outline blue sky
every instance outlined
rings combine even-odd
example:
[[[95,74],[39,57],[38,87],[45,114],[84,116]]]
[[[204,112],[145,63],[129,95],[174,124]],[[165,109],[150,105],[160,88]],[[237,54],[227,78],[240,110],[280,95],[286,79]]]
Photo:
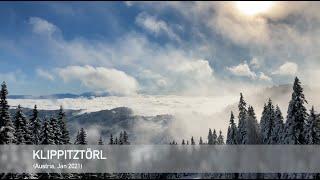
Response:
[[[9,2],[0,4],[0,80],[6,80],[11,94],[29,94],[33,95],[72,92],[77,93],[92,91],[106,91],[114,95],[159,94],[212,95],[224,92],[268,86],[292,82],[294,76],[299,76],[307,84],[315,85],[313,81],[319,72],[318,48],[320,44],[319,29],[320,16],[318,14],[319,3],[275,3],[267,10],[254,15],[248,15],[233,2],[216,3],[196,2],[157,2],[153,3],[113,2]]]

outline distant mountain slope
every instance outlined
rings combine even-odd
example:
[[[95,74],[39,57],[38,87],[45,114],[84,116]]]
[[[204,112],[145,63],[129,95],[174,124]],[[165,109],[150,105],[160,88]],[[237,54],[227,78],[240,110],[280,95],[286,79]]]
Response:
[[[44,119],[46,117],[48,118],[57,116],[59,110],[40,110],[42,109],[38,110],[40,119]],[[65,110],[66,116],[69,119],[74,116],[80,113],[82,111],[80,110],[67,110],[69,109]],[[27,108],[22,108],[23,113],[29,118],[32,116],[32,111],[34,110]],[[11,107],[11,109],[9,110],[11,117],[14,117],[16,111],[16,107]]]
[[[109,110],[104,110],[90,113],[86,113],[82,114],[80,110],[65,110],[66,115],[71,136],[71,142],[73,142],[76,133],[81,127],[85,128],[88,133],[89,142],[93,143],[97,141],[100,135],[104,138],[106,143],[108,142],[110,134],[117,135],[122,131],[125,130],[127,131],[130,137],[130,141],[137,143],[141,143],[146,144],[151,143],[167,143],[172,140],[173,136],[170,136],[169,130],[170,124],[173,120],[173,116],[167,115],[147,116],[138,116],[134,115],[131,109],[124,107],[120,107]],[[58,110],[39,110],[39,115],[41,119],[53,117],[54,117],[58,114]],[[30,118],[32,114],[32,109],[24,108],[23,107],[23,111],[26,116]],[[16,110],[14,106],[10,111],[11,117],[14,117]]]
[[[125,130],[127,131],[130,137],[131,141],[138,143],[148,144],[149,143],[168,143],[172,138],[169,132],[169,123],[171,123],[174,117],[170,115],[160,115],[147,117],[145,116],[138,116],[134,115],[131,109],[124,107],[120,107],[114,109],[82,114],[73,116],[69,119],[69,126],[72,133],[76,133],[80,126],[88,129],[89,133],[96,134],[101,134],[108,142],[110,134],[117,135],[122,131]]]

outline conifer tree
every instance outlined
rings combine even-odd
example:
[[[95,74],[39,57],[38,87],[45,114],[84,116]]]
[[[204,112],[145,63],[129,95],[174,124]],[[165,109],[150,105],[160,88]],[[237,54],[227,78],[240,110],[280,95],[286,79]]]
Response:
[[[32,137],[32,140],[33,144],[37,145],[40,144],[41,136],[41,121],[38,114],[39,114],[38,110],[37,109],[37,105],[35,105],[33,111],[32,110],[32,115],[30,119],[30,125]]]
[[[126,145],[130,144],[128,139],[128,135],[126,131],[124,131],[123,134],[123,144],[127,144]]]
[[[76,145],[77,145],[79,141],[80,131],[78,130],[74,143]]]
[[[208,144],[210,145],[214,144],[213,138],[213,134],[211,129],[209,129],[208,138]]]
[[[243,144],[244,142],[244,138],[246,135],[247,134],[246,129],[246,123],[247,113],[246,102],[244,100],[242,93],[240,93],[240,98],[238,106],[239,111],[238,120],[239,118],[238,129],[237,137],[238,139],[238,144]]]
[[[259,125],[256,118],[254,110],[252,106],[249,106],[248,109],[246,123],[246,130],[247,134],[245,136],[243,140],[243,144],[259,144],[260,142],[260,130]]]
[[[259,144],[260,142],[260,132],[259,125],[256,118],[254,110],[252,106],[249,106],[246,114],[245,125],[245,133],[242,140],[242,144]],[[239,179],[255,179],[259,176],[258,175],[257,173],[241,173],[239,174],[232,174],[235,176],[239,176]]]
[[[76,143],[78,145],[86,145],[87,143],[87,139],[86,141],[87,135],[84,129],[82,128],[81,128],[78,135]]]
[[[193,136],[191,138],[191,145],[195,145],[195,142]]]
[[[27,133],[27,129],[26,118],[23,113],[20,105],[18,105],[17,111],[14,117],[15,121],[15,129],[16,144],[26,144]]]
[[[307,102],[303,93],[303,89],[300,82],[298,78],[296,77],[294,82],[293,89],[292,97],[289,103],[288,111],[287,116],[287,120],[285,124],[285,130],[284,137],[283,139],[285,144],[305,144],[304,129],[304,124],[308,116],[307,111],[304,105]]]
[[[41,143],[39,144],[46,145],[53,145],[54,143],[54,136],[52,128],[50,124],[50,121],[47,119],[45,119],[43,125],[41,133]]]
[[[283,117],[280,109],[279,106],[276,106],[275,115],[275,120],[274,125],[272,129],[271,138],[271,143],[269,144],[280,144],[282,143],[282,139],[284,128],[284,126]]]
[[[214,129],[212,137],[213,141],[213,145],[217,144],[217,134],[215,129]]]
[[[121,130],[119,137],[119,143],[121,146],[124,142],[122,141],[124,141],[123,132]]]
[[[104,145],[102,137],[100,136],[98,143],[98,145]]]
[[[15,135],[14,137],[15,131],[14,124],[12,123],[9,112],[9,106],[7,101],[7,97],[8,93],[7,87],[5,82],[3,82],[1,86],[0,97],[0,144],[10,144],[15,143]]]
[[[320,122],[319,117],[320,116],[316,115],[313,105],[312,108],[310,111],[310,113],[308,118],[305,124],[304,131],[305,129],[305,143],[308,144],[319,144],[320,142],[320,128],[319,124]]]
[[[226,144],[237,144],[237,129],[236,125],[234,121],[234,117],[233,112],[231,112],[230,121],[229,127],[228,128],[227,139]]]
[[[200,138],[199,143],[199,145],[203,145],[203,141],[201,136]]]
[[[290,102],[289,103],[287,114],[287,119],[285,124],[282,143],[284,144],[299,145],[307,144],[305,134],[305,122],[307,121],[308,115],[305,105],[307,102],[304,95],[300,80],[296,77],[294,81],[293,87],[293,91]],[[308,176],[307,174],[296,173],[292,173],[290,174],[282,174],[282,178],[288,179],[297,178],[304,178]]]
[[[51,126],[54,138],[54,142],[56,145],[60,145],[63,144],[61,137],[62,136],[60,128],[60,124],[58,124],[58,120],[56,118],[52,117],[50,119],[50,126]]]
[[[314,144],[320,145],[320,117],[318,113],[316,116],[316,122],[314,124],[314,131],[315,133],[314,132],[315,137],[314,140]],[[318,174],[319,176],[320,178],[320,174]]]
[[[113,135],[111,133],[110,136],[109,144],[112,145],[114,144]]]
[[[219,135],[217,139],[217,144],[219,145],[223,145],[224,143],[224,138],[223,137],[221,129],[219,132]]]
[[[185,140],[183,139],[181,144],[184,145],[185,145]]]
[[[274,127],[275,121],[275,112],[273,104],[271,99],[269,99],[267,105],[264,106],[264,108],[261,119],[260,123],[261,125],[261,140],[262,144],[271,144],[272,140],[272,128]]]
[[[66,120],[66,116],[62,106],[60,106],[60,107],[57,119],[58,121],[59,126],[61,133],[61,142],[59,143],[64,144],[70,144],[70,139],[69,132],[67,128]]]

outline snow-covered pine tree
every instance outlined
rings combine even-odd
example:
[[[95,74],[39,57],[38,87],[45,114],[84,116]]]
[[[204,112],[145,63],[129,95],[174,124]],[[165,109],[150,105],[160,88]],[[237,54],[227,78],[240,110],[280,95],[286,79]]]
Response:
[[[26,144],[25,137],[25,132],[26,126],[25,122],[25,117],[22,112],[21,106],[19,105],[18,105],[16,114],[15,114],[14,118],[15,126],[15,130],[16,144],[20,145],[21,144]]]
[[[247,133],[244,137],[243,142],[243,144],[259,144],[260,142],[260,130],[259,125],[256,118],[254,110],[252,106],[249,106],[248,109],[246,123],[246,129]]]
[[[215,128],[212,135],[213,143],[214,145],[217,144],[217,134]]]
[[[30,125],[32,136],[32,140],[33,144],[38,145],[40,143],[41,137],[41,119],[40,119],[38,114],[39,114],[38,110],[37,109],[37,105],[35,105],[33,111],[32,110],[32,115],[30,119]]]
[[[223,145],[224,143],[224,138],[223,137],[221,129],[219,132],[219,135],[217,139],[217,144],[219,145]]]
[[[284,144],[305,144],[304,129],[304,124],[307,118],[308,114],[306,109],[304,105],[307,102],[303,93],[303,89],[301,85],[301,83],[297,77],[296,77],[294,82],[293,89],[292,97],[289,103],[287,116],[287,120],[285,124],[285,131],[283,141],[284,139]]]
[[[14,125],[11,120],[9,112],[9,106],[7,101],[7,97],[8,93],[7,87],[5,82],[3,82],[1,86],[0,97],[0,144],[10,144],[15,143],[15,138],[14,133],[15,135],[15,129]]]
[[[239,120],[238,127],[238,131],[237,135],[238,143],[236,144],[244,144],[244,138],[246,135],[247,134],[246,129],[246,123],[247,113],[246,102],[244,100],[242,93],[240,93],[240,98],[238,106],[239,112],[238,118]]]
[[[237,127],[235,123],[234,118],[233,112],[231,112],[230,121],[230,123],[228,129],[226,144],[237,144]]]
[[[305,124],[304,131],[305,129],[305,143],[308,144],[318,144],[320,141],[320,136],[319,118],[317,114],[316,114],[313,106],[312,105],[312,110],[311,108],[309,116]]]
[[[213,134],[211,129],[209,127],[208,139],[208,143],[209,145],[213,145],[214,143],[213,138]]]
[[[61,142],[59,143],[64,144],[70,144],[70,139],[69,132],[67,128],[66,120],[66,116],[62,106],[60,106],[60,107],[57,119],[58,121],[58,125],[60,126],[61,136]]]
[[[16,142],[18,144],[33,144],[32,132],[30,126],[30,124],[26,117],[22,111],[22,109],[20,105],[18,105],[17,111],[14,118],[15,120],[15,124],[16,132],[15,130]]]
[[[117,145],[118,143],[118,138],[116,136],[114,143],[115,144]]]
[[[26,119],[25,117],[25,122],[26,126],[25,131],[25,143],[30,145],[33,144],[33,138],[31,126],[30,122],[27,117]]]
[[[203,145],[203,141],[201,136],[200,138],[199,143],[199,145]]]
[[[274,124],[272,128],[271,136],[271,140],[270,144],[281,144],[282,142],[282,136],[284,128],[284,126],[283,117],[280,109],[279,106],[276,106],[275,115],[275,119]]]
[[[124,131],[123,134],[123,144],[128,145],[130,144],[128,135],[126,131]]]
[[[46,118],[43,123],[41,134],[41,140],[40,144],[45,145],[53,145],[54,143],[54,136],[52,128],[50,124],[50,121]]]
[[[87,136],[85,131],[82,127],[79,132],[78,130],[78,132],[75,143],[77,145],[87,145],[87,139],[86,141]],[[80,179],[90,179],[90,175],[91,175],[93,174],[81,173],[77,175],[81,176],[76,178]]]
[[[120,145],[122,145],[124,141],[123,138],[124,140],[123,136],[123,132],[121,130],[119,137],[119,139],[118,140]]]
[[[87,135],[84,129],[82,127],[79,132],[78,140],[77,144],[80,145],[86,145],[87,143],[87,139],[86,141]]]
[[[52,117],[50,119],[50,126],[51,126],[54,137],[54,142],[56,145],[60,145],[63,144],[61,137],[62,135],[60,128],[60,124],[58,124],[58,120],[56,118]]]
[[[315,126],[314,125],[315,129],[314,131],[316,132],[315,137],[317,138],[314,138],[314,144],[320,145],[320,118],[319,114],[316,115],[316,119]],[[319,176],[320,178],[320,173]]]
[[[231,145],[233,145],[238,144],[239,140],[237,136],[239,135],[238,130],[238,129],[234,120],[234,116],[232,111],[231,113],[230,120],[230,124],[228,128],[228,131],[226,144]],[[227,175],[226,173],[226,178],[231,179],[238,179],[239,175],[238,173],[228,173]],[[242,93],[241,96],[242,98]],[[241,102],[241,97],[240,100]]]
[[[307,122],[308,114],[304,104],[307,103],[307,102],[304,95],[300,80],[296,77],[294,81],[293,87],[293,91],[291,99],[289,103],[287,114],[287,119],[285,123],[283,137],[283,144],[287,144],[296,145],[306,144],[305,137],[305,130],[304,132],[305,124],[306,120]],[[298,173],[285,174],[287,173],[283,174],[281,178],[289,179],[306,177],[306,174]]]
[[[193,136],[191,138],[191,145],[195,145],[195,142]]]
[[[70,140],[69,131],[67,127],[66,116],[64,110],[62,106],[61,105],[58,113],[57,116],[57,123],[61,134],[60,139],[60,140],[59,144],[64,145],[70,144]],[[62,174],[62,176],[66,179],[70,178],[71,175],[69,174]]]
[[[78,144],[80,131],[78,130],[74,143],[76,146]]]
[[[256,118],[253,107],[251,106],[248,107],[246,118],[245,121],[245,133],[242,139],[242,144],[259,144],[260,140],[260,132],[259,125]],[[239,176],[239,179],[256,179],[258,178],[258,174],[256,173],[240,173]],[[239,175],[233,174],[236,176],[238,176]]]
[[[268,135],[265,134],[266,130],[266,125],[267,127],[266,123],[269,121],[266,120],[267,118],[268,111],[266,103],[264,103],[264,105],[261,118],[260,121],[261,133],[260,131],[261,137],[261,143],[264,144],[266,144],[263,142],[267,141],[263,138],[266,138],[264,137]]]
[[[98,141],[98,145],[104,145],[102,137],[100,136],[99,140]]]
[[[260,135],[261,133],[261,140],[262,144],[269,144],[271,143],[272,135],[272,129],[274,125],[275,121],[275,112],[274,107],[272,103],[272,100],[269,98],[267,105],[264,105],[264,107],[261,118],[260,122],[261,130]]]
[[[110,133],[109,145],[113,145],[114,143],[113,135],[111,134]]]

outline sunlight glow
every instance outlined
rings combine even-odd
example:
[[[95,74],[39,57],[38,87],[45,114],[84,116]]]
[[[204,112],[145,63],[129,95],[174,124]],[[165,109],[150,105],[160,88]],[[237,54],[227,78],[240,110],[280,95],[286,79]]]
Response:
[[[273,6],[274,2],[272,1],[236,1],[235,4],[239,11],[247,15],[251,15],[251,16],[259,14],[264,13],[270,9]]]

